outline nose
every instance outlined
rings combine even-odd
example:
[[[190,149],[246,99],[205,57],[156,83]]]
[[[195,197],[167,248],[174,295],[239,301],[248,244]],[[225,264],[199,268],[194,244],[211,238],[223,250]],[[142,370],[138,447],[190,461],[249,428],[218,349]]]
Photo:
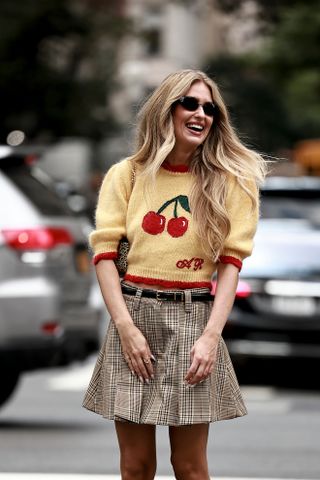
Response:
[[[205,117],[205,113],[204,112],[202,104],[201,106],[200,104],[195,112],[195,115],[199,117]]]

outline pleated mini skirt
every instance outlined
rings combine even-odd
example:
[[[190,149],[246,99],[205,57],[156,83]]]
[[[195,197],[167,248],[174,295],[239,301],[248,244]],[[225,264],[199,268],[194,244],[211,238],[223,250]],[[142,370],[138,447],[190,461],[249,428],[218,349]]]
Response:
[[[138,296],[124,295],[125,302],[135,325],[139,328],[145,337],[156,360],[154,364],[154,379],[147,383],[142,384],[137,377],[131,373],[123,356],[119,336],[112,320],[111,320],[93,372],[92,377],[84,398],[83,406],[89,410],[101,415],[106,419],[146,424],[177,426],[211,422],[239,417],[247,413],[230,357],[224,339],[220,337],[215,368],[207,379],[191,388],[184,383],[184,378],[190,366],[190,351],[195,342],[201,335],[207,323],[212,306],[212,301],[177,302],[160,300]],[[190,289],[191,293],[208,293],[208,289]]]

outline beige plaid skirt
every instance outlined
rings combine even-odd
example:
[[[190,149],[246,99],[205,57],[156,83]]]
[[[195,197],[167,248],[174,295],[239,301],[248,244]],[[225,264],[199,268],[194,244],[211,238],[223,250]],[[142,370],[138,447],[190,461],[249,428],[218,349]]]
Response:
[[[111,420],[127,421],[142,424],[169,425],[176,426],[201,423],[206,423],[243,416],[247,413],[232,364],[224,340],[220,338],[216,365],[212,374],[203,382],[191,388],[184,384],[184,378],[190,365],[190,351],[194,343],[204,329],[209,317],[212,305],[211,301],[181,302],[162,301],[144,297],[124,295],[126,304],[135,324],[144,334],[155,357],[154,372],[155,378],[148,384],[142,384],[136,376],[132,375],[123,356],[117,330],[111,320],[90,381],[83,403],[84,407]],[[202,288],[189,290],[189,292],[209,292]]]

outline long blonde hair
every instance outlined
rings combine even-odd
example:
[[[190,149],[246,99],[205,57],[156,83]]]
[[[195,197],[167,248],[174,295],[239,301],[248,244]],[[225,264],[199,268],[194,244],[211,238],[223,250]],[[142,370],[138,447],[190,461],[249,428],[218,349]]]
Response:
[[[253,209],[257,207],[257,197],[247,185],[253,182],[259,183],[263,180],[265,173],[265,161],[258,153],[246,147],[239,139],[230,122],[228,113],[216,83],[209,78],[204,72],[192,70],[182,70],[168,76],[147,100],[138,114],[137,137],[137,146],[136,153],[128,158],[141,166],[141,173],[143,177],[155,181],[157,172],[175,145],[175,137],[172,116],[173,105],[181,96],[186,95],[192,84],[198,81],[205,83],[211,92],[213,100],[219,110],[219,119],[215,120],[204,143],[198,147],[190,164],[190,170],[194,177],[194,181],[190,194],[190,205],[197,232],[202,241],[204,249],[213,259],[217,260],[223,246],[224,242],[230,231],[230,223],[225,204],[227,192],[227,175],[234,175],[240,185],[251,199]]]

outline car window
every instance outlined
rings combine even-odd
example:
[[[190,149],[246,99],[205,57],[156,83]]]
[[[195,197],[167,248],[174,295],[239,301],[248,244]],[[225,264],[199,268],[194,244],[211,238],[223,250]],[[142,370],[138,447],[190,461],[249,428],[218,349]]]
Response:
[[[58,197],[56,193],[49,188],[32,175],[32,172],[29,168],[21,166],[21,167],[6,168],[3,171],[16,186],[20,190],[25,194],[43,215],[54,216],[63,216],[70,215],[70,210],[62,199]]]
[[[261,204],[261,218],[268,219],[301,219],[309,221],[310,223],[320,227],[320,197],[313,192],[305,192],[301,192],[297,195],[286,192],[286,195],[272,195],[272,197],[268,191],[268,196],[262,195]]]

